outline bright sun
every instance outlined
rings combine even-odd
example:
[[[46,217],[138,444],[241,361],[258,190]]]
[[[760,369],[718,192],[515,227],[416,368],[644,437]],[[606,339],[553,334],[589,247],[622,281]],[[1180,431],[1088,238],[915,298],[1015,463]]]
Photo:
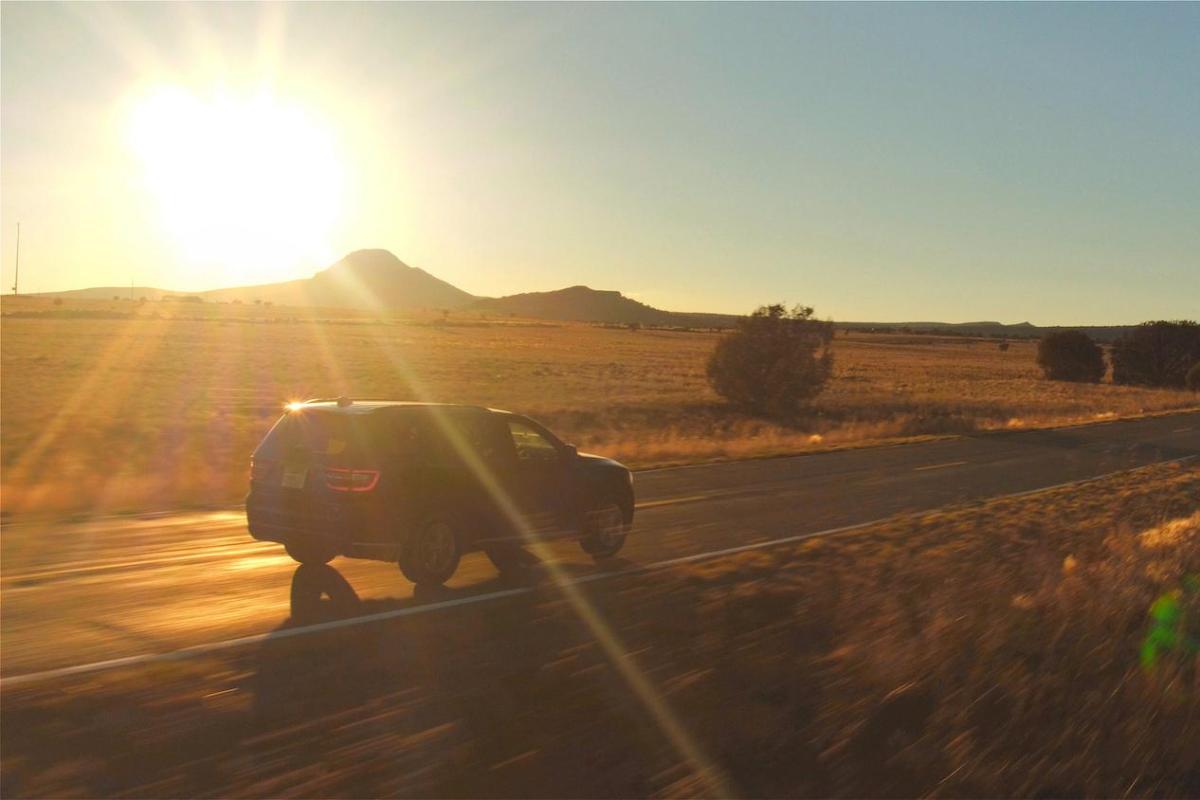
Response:
[[[141,165],[145,188],[168,234],[187,261],[230,273],[220,277],[271,280],[300,265],[326,257],[342,210],[345,174],[331,129],[299,106],[265,94],[243,97],[224,94],[202,97],[179,87],[163,87],[148,94],[133,107],[128,126],[129,144]]]

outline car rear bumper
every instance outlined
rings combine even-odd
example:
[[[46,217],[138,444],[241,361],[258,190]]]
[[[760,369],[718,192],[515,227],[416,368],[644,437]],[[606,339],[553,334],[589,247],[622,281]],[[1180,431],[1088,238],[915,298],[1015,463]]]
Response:
[[[284,543],[320,540],[334,546],[340,552],[346,552],[350,544],[360,537],[361,522],[346,510],[333,505],[310,503],[300,505],[285,502],[273,497],[261,497],[252,491],[246,498],[247,523],[251,536],[257,540]]]
[[[270,491],[260,492],[252,489],[246,498],[247,525],[251,535],[255,540],[299,545],[314,544],[331,549],[339,555],[385,561],[395,561],[398,551],[396,515],[387,513],[386,507],[363,502],[342,503],[323,501],[319,498],[290,496]]]

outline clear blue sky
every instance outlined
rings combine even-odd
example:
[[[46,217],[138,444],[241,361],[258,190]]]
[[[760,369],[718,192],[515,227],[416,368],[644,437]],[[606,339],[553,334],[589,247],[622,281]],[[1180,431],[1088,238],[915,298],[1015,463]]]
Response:
[[[490,295],[582,284],[622,291],[664,309],[742,312],[769,301],[803,302],[836,319],[1108,323],[1200,316],[1200,4],[772,5],[65,5],[4,3],[1,10],[3,286],[11,286],[14,223],[22,221],[23,290],[35,291],[130,282],[184,290],[307,275],[351,248],[381,247],[473,293]],[[129,118],[159,86],[180,87],[207,102],[219,85],[238,96],[265,89],[317,122],[293,149],[190,155],[187,134],[152,113],[150,128],[175,141],[130,153]],[[238,175],[273,157],[302,176],[282,190],[223,177],[217,193],[186,165],[237,163]],[[243,230],[223,199],[274,208]],[[176,180],[176,197],[142,173],[147,165]],[[201,226],[182,232],[175,209]]]

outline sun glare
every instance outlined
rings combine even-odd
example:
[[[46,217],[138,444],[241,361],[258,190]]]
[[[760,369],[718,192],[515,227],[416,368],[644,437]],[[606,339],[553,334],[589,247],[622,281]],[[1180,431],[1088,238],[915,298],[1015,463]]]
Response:
[[[246,96],[218,93],[205,97],[179,87],[162,87],[147,94],[133,106],[128,123],[128,143],[141,168],[143,186],[169,238],[189,265],[225,271],[227,278],[274,280],[296,266],[325,259],[341,214],[345,185],[345,172],[331,128],[301,106],[267,94]]]

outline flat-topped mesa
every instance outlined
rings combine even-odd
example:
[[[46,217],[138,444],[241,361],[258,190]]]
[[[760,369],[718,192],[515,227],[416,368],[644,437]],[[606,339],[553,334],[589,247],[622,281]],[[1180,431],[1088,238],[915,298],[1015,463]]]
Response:
[[[486,298],[478,300],[471,308],[482,312],[567,321],[571,320],[623,324],[666,325],[677,324],[675,315],[649,306],[627,297],[615,290],[596,290],[584,285],[577,285],[553,291],[522,293],[499,298]]]

